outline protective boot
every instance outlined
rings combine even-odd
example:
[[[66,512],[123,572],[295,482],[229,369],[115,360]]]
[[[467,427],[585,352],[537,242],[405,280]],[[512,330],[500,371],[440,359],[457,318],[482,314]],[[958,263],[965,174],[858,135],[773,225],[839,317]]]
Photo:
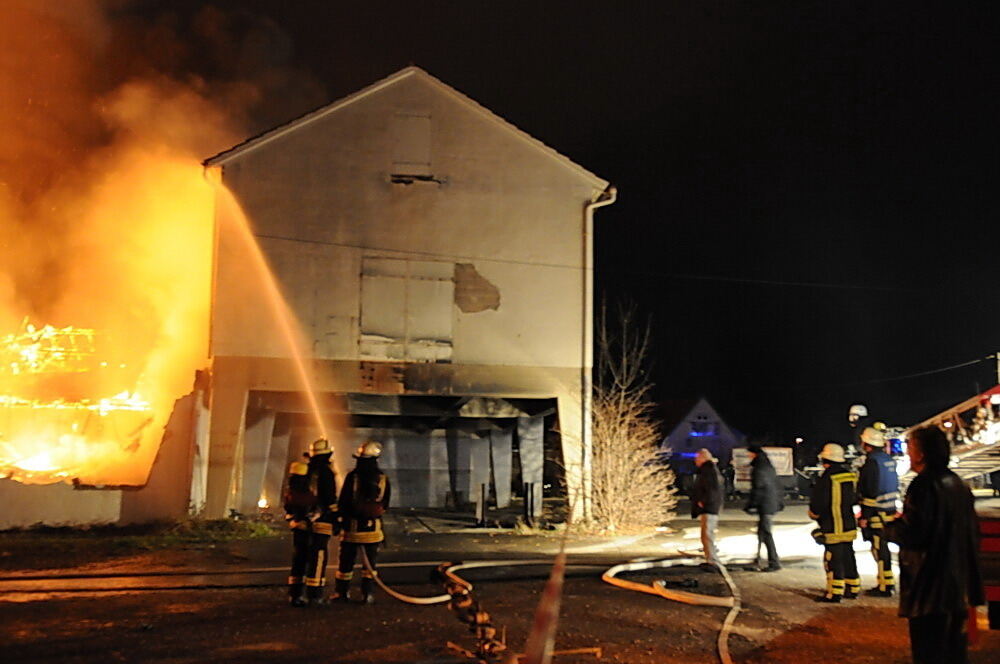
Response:
[[[306,586],[306,596],[309,606],[322,606],[326,604],[326,601],[324,597],[324,588],[321,586]]]
[[[375,603],[374,591],[375,583],[374,579],[370,578],[363,578],[361,583],[362,597],[362,604],[371,605]]]
[[[348,602],[348,593],[350,585],[350,580],[335,579],[334,593],[331,598],[331,602]]]
[[[300,608],[306,606],[306,601],[303,596],[304,587],[304,583],[293,583],[288,585],[289,602],[292,607]]]

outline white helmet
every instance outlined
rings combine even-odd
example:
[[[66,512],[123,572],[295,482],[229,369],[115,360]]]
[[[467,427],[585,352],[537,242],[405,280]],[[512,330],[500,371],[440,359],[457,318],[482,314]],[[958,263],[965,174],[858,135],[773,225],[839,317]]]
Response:
[[[355,454],[355,458],[378,458],[382,452],[382,446],[379,442],[372,440],[368,440],[361,444],[357,449]]]
[[[826,443],[822,449],[819,458],[822,461],[841,463],[845,462],[844,450],[841,445],[834,443]]]
[[[855,404],[850,406],[848,415],[851,416],[864,417],[868,417],[868,411],[866,406],[862,404]]]

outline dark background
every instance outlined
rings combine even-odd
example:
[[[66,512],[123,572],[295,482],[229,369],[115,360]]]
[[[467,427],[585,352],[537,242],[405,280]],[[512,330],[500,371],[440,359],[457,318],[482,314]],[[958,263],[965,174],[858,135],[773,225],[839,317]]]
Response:
[[[119,13],[150,36],[166,30],[188,41],[180,53],[146,49],[152,67],[173,68],[213,83],[265,77],[264,96],[249,116],[248,131],[262,131],[415,63],[618,187],[620,202],[596,213],[597,298],[634,301],[653,320],[656,393],[663,400],[706,396],[732,426],[774,440],[840,438],[849,404],[860,401],[889,425],[909,425],[997,383],[994,360],[911,378],[906,376],[980,359],[999,349],[995,201],[998,145],[997,14],[995,3],[947,4],[844,2],[381,2],[291,1],[202,2],[151,0],[123,5]]]

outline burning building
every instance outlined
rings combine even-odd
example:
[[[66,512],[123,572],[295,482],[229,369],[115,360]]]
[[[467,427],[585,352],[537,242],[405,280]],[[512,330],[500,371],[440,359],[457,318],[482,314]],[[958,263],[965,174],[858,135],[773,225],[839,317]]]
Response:
[[[204,161],[205,181],[215,195],[215,240],[211,263],[210,325],[194,348],[208,346],[203,371],[186,370],[190,394],[175,390],[165,410],[163,397],[146,402],[140,384],[150,380],[149,370],[133,375],[91,348],[68,364],[38,367],[31,380],[40,386],[75,362],[97,362],[88,375],[107,375],[124,384],[120,390],[86,393],[58,436],[86,427],[109,446],[155,455],[139,480],[103,481],[101,472],[88,479],[66,460],[48,487],[27,486],[20,482],[50,460],[7,453],[0,493],[15,509],[0,526],[48,522],[138,521],[183,515],[190,510],[215,518],[277,503],[284,471],[313,438],[326,433],[335,440],[337,469],[343,474],[357,441],[373,437],[384,443],[383,463],[402,506],[454,506],[480,501],[484,485],[500,506],[527,483],[534,506],[541,506],[545,433],[556,432],[567,489],[578,514],[586,511],[589,483],[590,379],[592,360],[592,227],[594,210],[615,200],[609,184],[417,67],[408,67],[352,95],[239,144]],[[29,410],[27,402],[0,402],[13,421]],[[159,448],[134,440],[162,434]],[[32,395],[33,407],[60,403]],[[0,434],[8,444],[12,427]]]

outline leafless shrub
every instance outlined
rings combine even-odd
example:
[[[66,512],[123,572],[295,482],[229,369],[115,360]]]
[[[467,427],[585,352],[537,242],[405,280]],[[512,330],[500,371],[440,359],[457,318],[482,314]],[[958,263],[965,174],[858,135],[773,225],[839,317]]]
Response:
[[[592,408],[592,525],[602,530],[615,532],[647,528],[672,519],[677,501],[673,473],[658,461],[657,454],[660,435],[649,394],[651,388],[646,367],[651,334],[649,321],[639,322],[634,307],[619,306],[613,328],[609,323],[606,306],[602,306],[597,323],[597,353]]]

